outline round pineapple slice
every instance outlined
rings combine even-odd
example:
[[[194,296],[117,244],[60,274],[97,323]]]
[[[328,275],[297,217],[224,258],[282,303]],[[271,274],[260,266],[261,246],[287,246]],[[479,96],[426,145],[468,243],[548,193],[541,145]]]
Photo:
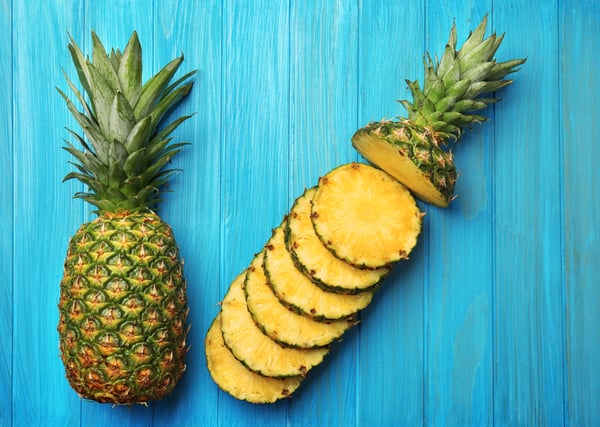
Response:
[[[264,251],[256,255],[247,272],[244,287],[248,309],[255,322],[264,333],[274,340],[285,346],[300,349],[315,349],[324,347],[339,339],[347,329],[356,322],[350,319],[325,322],[318,321],[294,312],[280,302],[269,285],[263,266]]]
[[[312,201],[311,219],[316,233],[325,246],[340,259],[362,268],[381,268],[402,259],[406,259],[416,244],[421,229],[422,215],[413,197],[406,187],[386,173],[367,164],[351,163],[336,168],[321,178]]]
[[[363,292],[355,295],[341,294],[325,291],[314,283],[301,271],[297,268],[285,244],[283,224],[274,230],[272,237],[267,244],[264,254],[264,267],[268,282],[275,293],[280,302],[300,314],[319,320],[337,320],[351,317],[369,304],[373,296],[373,292]]]
[[[249,369],[259,374],[270,377],[281,377],[304,376],[312,368],[322,362],[329,349],[323,348],[309,350],[288,348],[283,347],[263,333],[254,322],[247,308],[243,288],[245,274],[240,274],[231,284],[221,306],[221,329],[225,344],[236,358]]]
[[[235,398],[253,403],[272,403],[280,399],[289,397],[301,384],[303,377],[299,376],[284,378],[265,377],[248,369],[230,352],[229,348],[225,345],[221,331],[221,316],[219,313],[211,324],[205,339],[205,351],[207,367],[212,378],[220,388]]]
[[[288,216],[286,226],[286,245],[298,267],[316,284],[326,290],[340,293],[355,294],[361,293],[373,290],[380,284],[382,280],[391,270],[388,266],[376,269],[360,269],[336,257],[323,244],[315,232],[311,219],[311,202],[316,190],[316,186],[305,191],[303,195],[297,198]]]

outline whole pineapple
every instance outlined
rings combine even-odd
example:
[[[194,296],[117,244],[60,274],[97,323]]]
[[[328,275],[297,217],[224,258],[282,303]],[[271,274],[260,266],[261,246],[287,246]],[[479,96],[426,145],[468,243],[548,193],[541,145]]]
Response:
[[[86,58],[72,38],[69,49],[82,86],[90,103],[65,74],[67,82],[84,111],[79,111],[63,91],[58,90],[83,131],[82,135],[69,131],[81,146],[81,151],[66,141],[66,150],[74,156],[76,171],[68,174],[64,180],[77,179],[90,189],[74,195],[96,206],[98,217],[80,228],[70,240],[60,290],[58,329],[61,355],[70,384],[81,397],[116,404],[144,403],[164,397],[172,391],[185,369],[188,306],[182,260],[171,229],[152,209],[159,200],[161,188],[175,171],[164,168],[173,156],[181,150],[182,143],[172,144],[169,135],[190,116],[183,116],[162,127],[163,117],[189,93],[193,83],[185,81],[194,73],[189,73],[173,83],[172,79],[184,57],[175,58],[142,86],[142,51],[137,35],[134,31],[123,52],[113,50],[108,54],[96,34],[92,33],[92,59]]]
[[[460,49],[456,50],[456,29],[453,25],[442,59],[434,61],[426,56],[424,85],[422,90],[417,81],[406,81],[414,101],[400,101],[408,111],[408,117],[391,121],[385,120],[373,123],[357,131],[352,139],[353,146],[370,162],[384,170],[402,182],[420,199],[441,207],[447,207],[453,198],[457,174],[452,155],[446,147],[451,140],[458,142],[464,127],[487,120],[483,116],[471,113],[498,101],[493,97],[480,97],[513,83],[504,77],[516,71],[518,66],[524,63],[525,59],[498,62],[493,58],[504,37],[493,34],[484,40],[487,16],[469,36]]]

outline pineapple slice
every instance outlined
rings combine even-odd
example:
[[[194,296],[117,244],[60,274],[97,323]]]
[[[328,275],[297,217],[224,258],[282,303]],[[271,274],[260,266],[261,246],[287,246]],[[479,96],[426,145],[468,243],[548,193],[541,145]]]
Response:
[[[354,295],[339,294],[325,291],[314,283],[296,267],[290,253],[286,249],[283,224],[274,230],[273,234],[267,245],[264,254],[264,267],[268,282],[280,302],[298,313],[312,318],[316,320],[335,320],[349,318],[369,304],[373,296],[372,292],[364,292]]]
[[[388,266],[376,269],[360,269],[334,256],[323,244],[315,233],[311,219],[311,201],[316,191],[316,186],[305,191],[303,195],[297,198],[288,216],[286,226],[286,245],[299,269],[305,274],[311,278],[314,283],[326,290],[341,293],[365,295],[364,291],[375,289],[390,271]]]
[[[313,349],[325,347],[341,337],[346,330],[354,324],[354,320],[339,320],[328,322],[320,322],[294,312],[283,305],[278,299],[269,285],[263,266],[264,251],[256,255],[246,273],[244,285],[248,309],[258,327],[267,335],[274,340],[285,346],[300,349]]]
[[[423,214],[419,210],[413,197],[403,185],[386,173],[367,164],[351,163],[337,167],[321,178],[312,201],[311,217],[316,233],[324,244],[339,258],[361,268],[381,268],[402,259],[406,259],[416,244],[421,228]]]
[[[237,359],[233,355],[225,344],[221,331],[221,316],[219,313],[212,323],[206,335],[205,344],[205,351],[207,367],[211,376],[217,385],[236,399],[243,400],[253,403],[272,403],[280,399],[288,397],[300,386],[303,377],[297,376],[282,378],[265,377],[248,369]]]
[[[240,274],[231,284],[221,306],[221,329],[225,344],[234,356],[249,369],[264,376],[281,378],[285,377],[304,376],[313,367],[322,362],[329,349],[323,348],[306,350],[302,349],[285,348],[280,345],[261,332],[253,320],[247,308],[243,288],[245,274]]]

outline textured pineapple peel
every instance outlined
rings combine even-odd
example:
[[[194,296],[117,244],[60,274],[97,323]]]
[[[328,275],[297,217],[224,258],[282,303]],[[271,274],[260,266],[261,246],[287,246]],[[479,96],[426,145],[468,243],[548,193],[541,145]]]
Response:
[[[526,59],[514,59],[498,63],[494,57],[504,37],[493,34],[486,38],[487,14],[478,26],[468,37],[461,48],[457,50],[456,25],[452,26],[445,50],[440,60],[434,60],[427,54],[425,58],[424,84],[422,89],[417,81],[406,81],[413,99],[400,101],[409,115],[396,121],[384,121],[372,123],[358,130],[352,138],[353,147],[368,161],[384,170],[404,184],[420,199],[440,207],[447,207],[454,197],[455,184],[458,176],[451,152],[445,148],[452,141],[458,143],[464,128],[488,120],[485,116],[473,113],[497,102],[497,98],[489,95],[513,82],[505,76],[517,71]]]
[[[353,146],[372,164],[377,166],[402,183],[418,198],[439,207],[447,207],[454,196],[454,187],[457,177],[457,173],[452,160],[452,154],[443,150],[436,145],[427,141],[425,131],[421,134],[416,133],[414,138],[397,137],[397,134],[408,133],[409,122],[383,122],[373,123],[355,133],[352,139]]]
[[[83,92],[65,75],[67,83],[80,107],[80,111],[64,92],[58,89],[69,110],[82,129],[82,134],[69,130],[81,149],[66,141],[65,148],[74,158],[75,171],[67,174],[64,180],[77,179],[89,189],[74,195],[97,207],[98,218],[83,225],[70,239],[60,287],[59,314],[59,347],[67,379],[74,390],[83,398],[114,404],[142,404],[165,397],[173,390],[186,368],[188,304],[182,259],[171,228],[152,209],[160,200],[161,190],[175,170],[164,168],[185,143],[171,143],[170,134],[190,116],[183,116],[163,125],[163,119],[190,91],[192,83],[186,81],[193,72],[171,83],[183,59],[177,57],[142,85],[142,51],[135,31],[124,50],[107,52],[96,34],[92,32],[92,56],[87,59],[71,37],[69,49]]]

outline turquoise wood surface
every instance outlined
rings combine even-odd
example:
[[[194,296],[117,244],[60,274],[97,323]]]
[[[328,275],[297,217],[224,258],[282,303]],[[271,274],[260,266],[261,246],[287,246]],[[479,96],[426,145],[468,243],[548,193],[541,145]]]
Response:
[[[600,95],[600,3],[593,0],[288,1],[82,0],[0,0],[0,236],[0,426],[416,426],[593,426],[600,425],[600,113],[597,100]],[[508,33],[497,55],[500,60],[526,56],[527,62],[500,96],[504,100],[486,111],[491,120],[467,133],[454,152],[460,172],[458,198],[447,210],[419,204],[427,213],[418,247],[386,281],[359,323],[291,399],[267,406],[242,403],[219,391],[206,370],[202,347],[205,333],[231,280],[246,267],[299,194],[334,166],[360,159],[348,141],[356,129],[368,122],[405,113],[396,100],[409,96],[404,78],[423,80],[422,59],[425,50],[441,54],[453,21],[461,42],[487,12],[492,31]],[[184,171],[176,176],[160,214],[173,226],[184,257],[191,304],[188,370],[172,396],[147,407],[117,408],[80,400],[67,383],[58,353],[57,310],[60,277],[68,239],[81,223],[92,218],[91,209],[70,196],[83,188],[75,182],[60,183],[71,167],[62,146],[67,127],[77,127],[54,87],[66,88],[61,68],[74,75],[67,48],[68,33],[89,53],[93,28],[108,46],[123,47],[133,30],[137,30],[144,50],[145,78],[182,52],[186,55],[183,70],[198,69],[193,92],[180,110],[197,113],[175,133],[178,140],[192,142],[173,162]]]

